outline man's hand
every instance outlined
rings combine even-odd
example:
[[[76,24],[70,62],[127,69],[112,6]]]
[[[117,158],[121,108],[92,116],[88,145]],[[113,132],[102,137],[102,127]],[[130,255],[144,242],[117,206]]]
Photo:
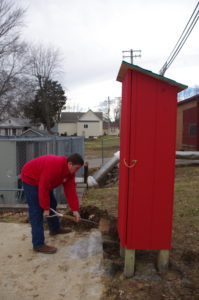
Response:
[[[73,211],[73,216],[75,217],[75,221],[78,222],[79,222],[81,218],[79,212],[77,211]]]
[[[44,218],[45,216],[49,216],[49,210],[44,210],[43,213]]]

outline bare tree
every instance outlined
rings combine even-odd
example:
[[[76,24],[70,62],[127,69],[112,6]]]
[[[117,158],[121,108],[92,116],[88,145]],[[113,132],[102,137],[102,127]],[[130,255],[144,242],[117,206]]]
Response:
[[[109,98],[111,97],[107,97],[107,99],[101,102],[98,107],[99,111],[102,111],[104,116],[104,118],[107,122],[116,121],[116,119],[119,119],[120,112],[121,98],[122,97],[115,97],[111,99]]]
[[[82,112],[83,110],[83,108],[79,105],[80,104],[74,101],[70,98],[68,99],[67,97],[67,105],[65,107],[65,111],[70,112]]]
[[[111,120],[111,115],[112,111],[111,107],[113,103],[113,99],[110,99],[110,97],[106,97],[108,98],[104,100],[105,101],[100,102],[98,107],[99,111],[103,112],[104,120],[108,122],[112,121]]]
[[[13,1],[9,0],[0,0],[0,117],[5,111],[10,103],[10,97],[7,95],[16,88],[16,78],[22,71],[24,67],[22,60],[23,55],[25,50],[25,44],[22,44],[19,39],[20,33],[20,29],[23,23],[23,17],[25,12],[23,9],[16,6]]]
[[[26,117],[24,113],[24,105],[28,102],[30,102],[34,100],[35,96],[36,87],[34,82],[29,79],[28,77],[23,76],[21,77],[16,77],[15,80],[15,88],[14,90],[10,90],[6,95],[6,105],[4,108],[4,117],[18,117],[22,118]]]
[[[114,121],[117,125],[119,128],[120,122],[121,106],[121,97],[116,97],[115,100],[115,106],[113,112],[114,118],[113,116]]]
[[[61,72],[60,55],[59,50],[52,47],[45,47],[41,45],[37,46],[33,46],[29,47],[29,49],[27,59],[27,63],[29,67],[30,74],[34,77],[37,82],[39,88],[42,88],[43,84],[47,81],[45,80],[50,80],[55,79],[56,76]]]
[[[198,85],[194,85],[196,86],[189,87],[178,94],[178,101],[179,101],[189,98],[198,94],[199,94],[199,87]]]

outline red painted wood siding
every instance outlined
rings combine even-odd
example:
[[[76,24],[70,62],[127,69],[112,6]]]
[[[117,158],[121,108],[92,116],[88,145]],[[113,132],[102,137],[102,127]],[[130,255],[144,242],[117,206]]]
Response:
[[[133,249],[169,249],[171,246],[171,240],[173,205],[175,162],[176,125],[177,93],[177,89],[165,83],[141,73],[129,70],[123,82],[121,122],[121,136],[119,197],[118,220],[118,229],[121,243],[124,248]],[[135,167],[129,168],[125,166],[124,159],[130,167],[133,160],[137,160]]]
[[[195,136],[190,136],[190,128],[191,124],[197,124],[197,116],[198,110],[197,106],[189,109],[184,110],[183,113],[183,141],[182,141],[184,145],[191,145],[197,147],[197,135]],[[197,133],[197,130],[196,131]]]
[[[118,212],[119,210],[118,217],[118,229],[121,243],[126,245],[127,216],[128,206],[128,200],[127,202],[129,191],[128,193],[129,187],[129,170],[125,166],[122,160],[125,158],[129,164],[130,148],[130,134],[131,128],[130,124],[131,116],[131,96],[132,92],[131,81],[132,72],[129,70],[126,75],[125,79],[122,86],[122,99],[126,99],[122,102],[121,113],[122,119],[121,117],[120,134],[120,161],[119,184],[119,193]]]

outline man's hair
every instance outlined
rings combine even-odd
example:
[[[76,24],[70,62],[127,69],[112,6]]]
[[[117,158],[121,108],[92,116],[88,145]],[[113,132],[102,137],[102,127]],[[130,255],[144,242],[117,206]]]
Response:
[[[76,153],[73,154],[72,154],[68,157],[67,161],[72,163],[72,165],[79,165],[83,166],[84,165],[84,161],[80,154]]]

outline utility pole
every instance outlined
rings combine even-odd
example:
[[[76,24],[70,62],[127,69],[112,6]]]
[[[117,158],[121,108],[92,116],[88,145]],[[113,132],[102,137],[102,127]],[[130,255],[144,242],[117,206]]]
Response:
[[[135,50],[132,49],[123,51],[121,52],[125,53],[127,52],[131,55],[125,56],[122,57],[124,58],[131,58],[131,64],[133,64],[133,58],[137,57],[141,57],[141,50]],[[133,54],[136,53],[139,52],[139,55]]]
[[[111,101],[109,96],[108,95],[107,104],[107,109],[108,123],[108,133],[110,130],[110,107]]]

